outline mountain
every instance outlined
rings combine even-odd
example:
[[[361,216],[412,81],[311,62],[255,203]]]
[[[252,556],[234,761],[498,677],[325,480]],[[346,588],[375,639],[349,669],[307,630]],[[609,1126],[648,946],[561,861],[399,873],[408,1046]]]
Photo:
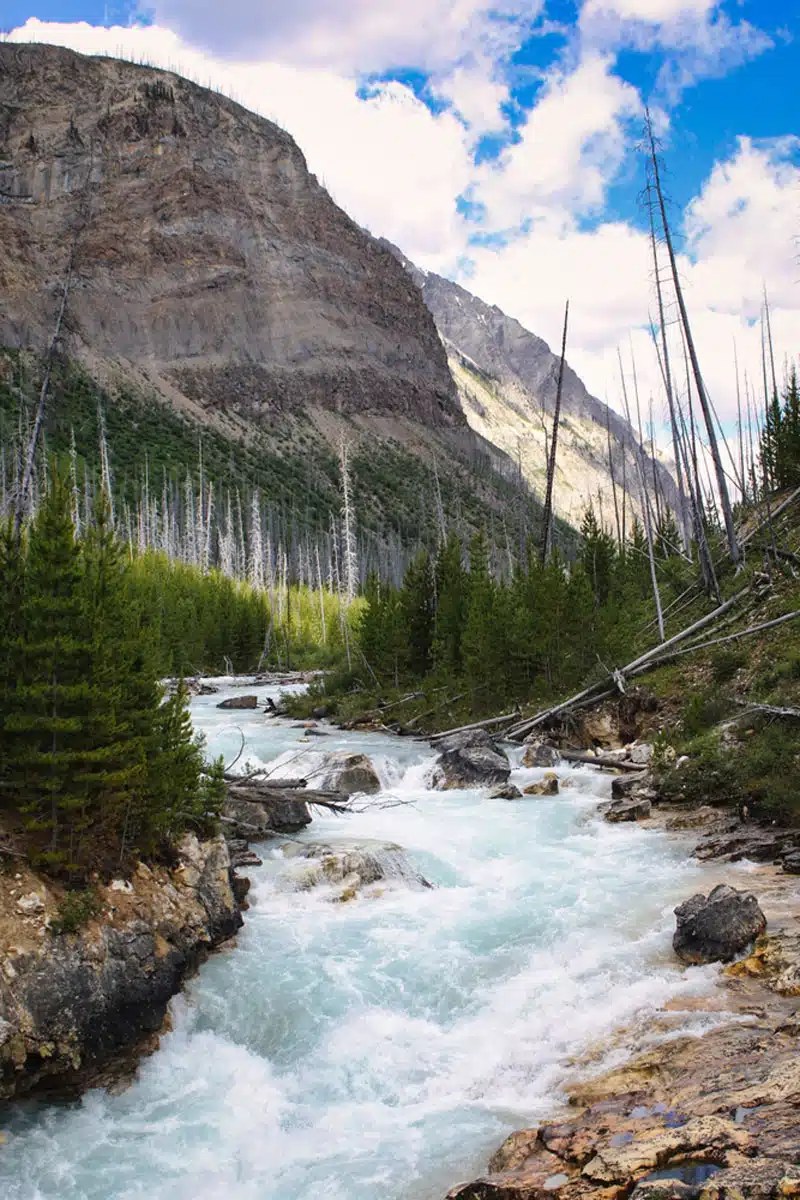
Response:
[[[416,267],[397,248],[385,241],[418,286],[440,333],[464,413],[472,429],[517,461],[526,480],[540,496],[545,490],[547,452],[550,442],[560,360],[545,342],[495,306],[489,306],[456,283]],[[636,511],[641,513],[641,498],[634,453],[640,439],[629,423],[590,393],[568,362],[564,371],[554,503],[557,514],[578,525],[583,511],[590,500],[610,530],[614,523],[613,489],[609,464],[609,441],[617,489],[624,480]],[[679,504],[676,485],[665,465],[648,457],[646,469],[649,489],[655,477],[660,494],[673,509]]]
[[[179,474],[198,454],[199,431],[203,431],[205,465],[238,489],[255,486],[297,526],[324,525],[339,502],[338,455],[342,437],[349,443],[361,529],[416,542],[443,516],[466,532],[500,518],[513,504],[531,530],[537,506],[513,482],[513,463],[469,429],[441,340],[419,290],[392,253],[342,212],[308,169],[300,149],[284,131],[226,98],[171,73],[51,46],[0,44],[0,416],[15,429],[15,403],[35,403],[42,362],[66,294],[47,429],[51,446],[65,448],[74,437],[80,456],[91,457],[97,444],[99,399],[118,481],[140,473],[145,452],[151,472]]]

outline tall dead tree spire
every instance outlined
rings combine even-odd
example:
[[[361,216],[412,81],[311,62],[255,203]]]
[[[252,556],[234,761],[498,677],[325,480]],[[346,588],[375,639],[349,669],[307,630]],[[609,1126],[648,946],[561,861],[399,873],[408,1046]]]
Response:
[[[558,433],[564,372],[569,313],[569,300],[566,301],[558,378],[554,413],[553,428],[548,465],[546,493],[543,517],[543,528],[541,548],[541,561],[543,566],[548,558],[551,546],[552,503],[557,451]]]
[[[726,476],[723,466],[711,407],[703,379],[682,290],[663,192],[659,162],[649,109],[646,109],[646,131],[652,175],[665,243],[668,254],[675,293],[697,393],[703,416],[716,478],[717,490],[723,517],[730,556],[734,563],[739,562],[740,554]]]

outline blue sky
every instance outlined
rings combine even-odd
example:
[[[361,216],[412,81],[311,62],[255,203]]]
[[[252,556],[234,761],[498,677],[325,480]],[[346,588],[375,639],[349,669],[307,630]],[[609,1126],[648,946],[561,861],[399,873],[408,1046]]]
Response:
[[[779,358],[795,358],[800,344],[800,270],[794,260],[800,215],[800,4],[786,0],[402,0],[226,0],[222,22],[219,0],[66,0],[2,0],[1,24],[16,38],[59,42],[87,52],[118,53],[178,69],[215,86],[288,128],[335,199],[363,225],[392,240],[421,265],[456,277],[554,343],[567,293],[573,302],[572,360],[595,392],[613,398],[617,345],[633,338],[647,385],[659,383],[645,332],[653,298],[640,196],[645,171],[640,149],[643,105],[649,105],[661,132],[669,192],[687,289],[711,384],[723,412],[730,405],[730,342],[736,337],[742,360],[757,373],[758,323],[764,284],[770,291]]]

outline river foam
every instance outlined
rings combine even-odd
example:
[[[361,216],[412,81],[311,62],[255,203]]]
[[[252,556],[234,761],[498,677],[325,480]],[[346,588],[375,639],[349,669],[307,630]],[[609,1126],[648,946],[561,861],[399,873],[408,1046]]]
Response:
[[[72,1106],[22,1105],[11,1114],[0,1158],[1,1193],[10,1200],[401,1200],[438,1200],[454,1181],[477,1174],[505,1134],[552,1112],[571,1072],[570,1060],[624,1023],[638,1039],[656,1035],[653,1016],[667,997],[713,987],[713,971],[681,972],[669,953],[673,906],[703,882],[703,870],[658,831],[603,824],[593,812],[611,784],[589,768],[563,769],[561,797],[490,802],[483,791],[429,793],[424,780],[434,758],[426,744],[335,732],[310,747],[289,723],[216,710],[217,697],[202,697],[193,703],[196,724],[208,735],[211,752],[234,756],[244,731],[251,762],[342,748],[364,751],[377,763],[386,790],[366,812],[345,818],[318,815],[301,841],[348,836],[397,842],[436,889],[422,891],[393,882],[380,897],[333,906],[321,892],[287,892],[278,885],[280,845],[264,846],[265,867],[253,870],[252,907],[237,943],[209,961],[173,1006],[174,1030],[121,1096],[94,1092]],[[512,779],[522,785],[543,775],[541,770],[516,770]],[[697,1032],[714,1017],[685,1017]]]

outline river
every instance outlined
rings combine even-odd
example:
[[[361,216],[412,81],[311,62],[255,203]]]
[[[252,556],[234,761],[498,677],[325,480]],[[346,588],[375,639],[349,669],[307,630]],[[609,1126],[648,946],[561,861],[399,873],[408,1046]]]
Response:
[[[703,884],[703,868],[687,859],[685,848],[656,830],[606,824],[595,816],[596,803],[610,793],[610,779],[589,768],[563,769],[560,797],[489,801],[483,791],[429,792],[424,777],[434,757],[427,744],[368,734],[331,733],[308,747],[290,722],[216,708],[220,695],[195,699],[192,717],[214,752],[234,758],[243,731],[248,741],[242,761],[269,762],[305,751],[351,748],[371,755],[386,789],[365,813],[345,817],[317,816],[302,840],[349,836],[400,843],[435,890],[393,883],[380,897],[333,905],[321,892],[287,892],[280,887],[280,841],[263,846],[264,867],[250,869],[252,906],[237,941],[212,958],[173,1004],[173,1030],[123,1093],[90,1092],[79,1103],[18,1105],[6,1115],[0,1162],[0,1195],[10,1200],[441,1200],[450,1185],[479,1173],[505,1135],[551,1112],[574,1068],[569,1061],[623,1023],[632,1040],[655,1036],[654,1013],[667,998],[713,987],[714,969],[680,970],[670,956],[673,906]],[[686,1013],[678,1023],[697,1032],[714,1017]],[[542,771],[517,769],[511,779],[520,784],[542,777]]]

